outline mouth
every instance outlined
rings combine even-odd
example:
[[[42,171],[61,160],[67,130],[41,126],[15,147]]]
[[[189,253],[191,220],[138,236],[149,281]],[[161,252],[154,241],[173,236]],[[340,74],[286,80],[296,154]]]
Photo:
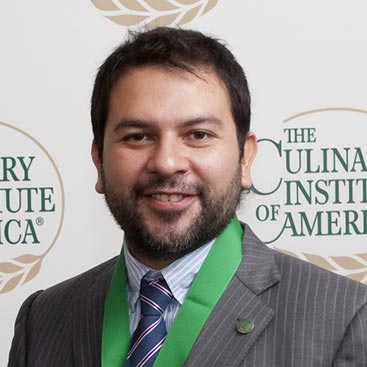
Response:
[[[164,202],[178,202],[182,200],[189,195],[179,194],[153,194],[151,195],[150,195],[153,199]]]
[[[151,209],[160,211],[182,210],[187,209],[194,201],[197,195],[196,194],[179,192],[148,192],[143,196],[145,199],[144,201]]]

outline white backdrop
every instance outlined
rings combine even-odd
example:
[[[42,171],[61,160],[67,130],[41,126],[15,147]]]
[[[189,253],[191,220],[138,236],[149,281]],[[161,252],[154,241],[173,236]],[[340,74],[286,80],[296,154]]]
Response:
[[[182,7],[180,11],[208,3],[215,6],[203,16],[198,15],[187,27],[198,29],[226,40],[246,71],[253,97],[252,128],[262,140],[254,173],[255,188],[264,193],[279,188],[270,195],[250,194],[245,201],[239,217],[249,222],[260,237],[272,246],[366,283],[367,261],[367,166],[367,107],[366,102],[367,66],[367,5],[365,1],[314,0],[299,2],[288,0],[269,1],[203,0],[179,1],[172,0],[96,1],[35,1],[13,0],[0,2],[0,282],[0,365],[5,367],[17,311],[22,302],[29,294],[77,274],[117,254],[123,238],[107,212],[102,198],[94,192],[95,174],[90,157],[91,131],[89,116],[89,103],[93,80],[97,67],[112,49],[124,39],[128,28],[108,19],[124,12],[123,4],[144,5],[151,13],[151,18],[157,18],[159,12],[148,5]],[[20,188],[31,196],[29,200],[24,195],[21,209],[15,213],[9,212],[6,199],[6,189],[18,194]],[[121,10],[103,11],[97,8],[108,5]],[[126,9],[125,13],[142,14]],[[113,18],[121,22],[126,18]]]

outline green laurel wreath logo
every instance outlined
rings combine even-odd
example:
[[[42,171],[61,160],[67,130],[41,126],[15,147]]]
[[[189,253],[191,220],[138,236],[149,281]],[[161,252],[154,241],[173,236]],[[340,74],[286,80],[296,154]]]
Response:
[[[126,26],[132,26],[143,25],[148,28],[154,28],[159,26],[184,25],[203,15],[211,10],[215,7],[219,0],[129,0],[91,0],[94,6],[103,12],[104,16],[108,19],[119,25]]]

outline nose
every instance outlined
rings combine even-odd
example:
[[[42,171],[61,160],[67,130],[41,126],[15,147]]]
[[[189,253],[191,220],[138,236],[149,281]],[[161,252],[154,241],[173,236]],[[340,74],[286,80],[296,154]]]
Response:
[[[188,169],[188,160],[186,154],[185,147],[173,136],[165,136],[160,139],[157,143],[155,149],[152,150],[147,166],[148,172],[159,174],[163,176],[170,176],[179,173],[185,173]]]

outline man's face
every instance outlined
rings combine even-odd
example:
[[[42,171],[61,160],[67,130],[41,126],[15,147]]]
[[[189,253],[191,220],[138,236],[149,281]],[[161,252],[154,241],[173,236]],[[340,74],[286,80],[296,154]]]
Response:
[[[105,193],[106,201],[116,220],[124,231],[129,248],[133,255],[146,263],[151,259],[161,259],[171,261],[195,249],[219,234],[230,220],[239,201],[241,189],[249,184],[249,170],[256,148],[256,138],[250,134],[245,145],[244,157],[240,157],[235,124],[232,117],[229,98],[223,82],[210,70],[202,68],[196,70],[196,75],[183,71],[173,70],[157,66],[134,68],[118,81],[111,94],[109,115],[105,128],[103,162],[99,161],[97,147],[93,145],[92,154],[99,173],[96,191]]]

